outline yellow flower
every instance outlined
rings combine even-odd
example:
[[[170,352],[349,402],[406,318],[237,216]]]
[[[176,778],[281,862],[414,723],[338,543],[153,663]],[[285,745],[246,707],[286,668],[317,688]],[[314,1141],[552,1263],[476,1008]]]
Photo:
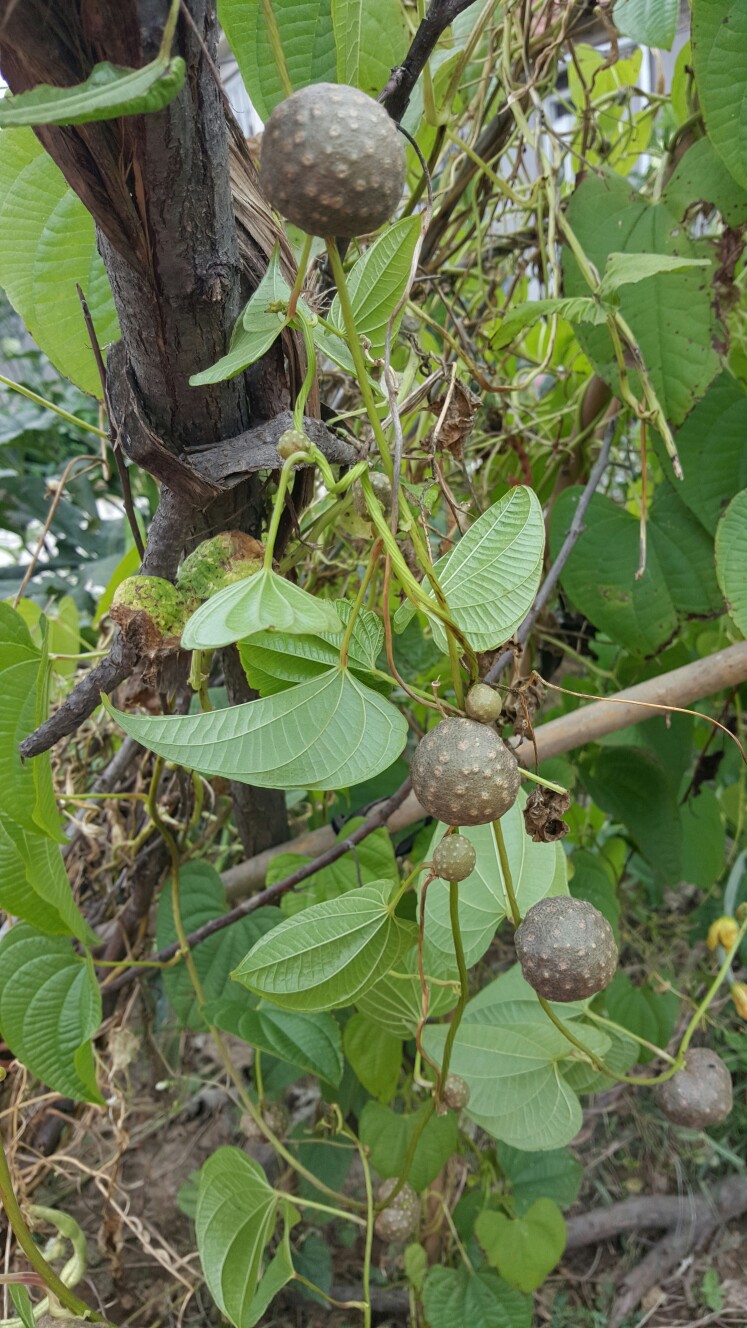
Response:
[[[731,985],[731,993],[737,1013],[741,1019],[747,1020],[747,983],[743,982],[738,982]]]
[[[707,945],[710,950],[715,950],[719,944],[729,951],[736,939],[739,931],[739,925],[734,917],[724,915],[712,923],[709,929],[707,940]]]

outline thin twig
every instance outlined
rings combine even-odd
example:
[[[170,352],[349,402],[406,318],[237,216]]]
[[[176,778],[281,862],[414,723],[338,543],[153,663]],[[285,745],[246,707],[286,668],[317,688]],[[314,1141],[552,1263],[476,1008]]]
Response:
[[[528,638],[537,620],[547,604],[577,541],[584,528],[584,517],[607,466],[616,429],[617,415],[609,423],[606,429],[599,455],[590,473],[589,478],[577,505],[570,528],[554,562],[545,579],[526,618],[516,633],[516,641],[523,645]],[[514,647],[507,647],[496,659],[485,677],[485,681],[493,683],[498,679],[513,657]]]
[[[470,6],[475,0],[433,0],[416,32],[407,55],[401,65],[394,69],[378,100],[384,105],[392,118],[399,122],[405,113],[412,93],[419,77],[442,34],[455,18]]]
[[[142,560],[145,548],[137,520],[132,494],[128,470],[123,457],[108,391],[106,367],[87,301],[80,284],[75,283],[99,376],[104,404],[106,408],[109,428],[109,440],[119,477],[125,511],[135,545]]]
[[[213,935],[262,907],[275,902],[298,885],[325,867],[329,866],[386,823],[391,814],[404,802],[410,791],[411,786],[408,778],[386,802],[377,805],[362,824],[345,839],[286,877],[241,903],[227,913],[206,923],[186,938],[188,946],[192,949]],[[139,968],[129,968],[105,985],[106,992],[116,990],[138,975]],[[165,947],[149,958],[152,963],[161,963],[171,958],[180,948],[178,942]]]

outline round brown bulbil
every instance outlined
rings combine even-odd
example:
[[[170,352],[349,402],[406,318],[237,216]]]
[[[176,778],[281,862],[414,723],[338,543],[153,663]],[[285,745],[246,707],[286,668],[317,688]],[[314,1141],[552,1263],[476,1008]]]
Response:
[[[446,1078],[443,1088],[442,1097],[446,1106],[455,1111],[461,1111],[468,1105],[470,1098],[470,1090],[468,1085],[462,1077],[450,1072]]]
[[[290,221],[315,236],[350,238],[374,231],[393,215],[401,199],[405,178],[405,155],[402,139],[395,124],[381,105],[359,90],[343,84],[317,83],[295,92],[274,109],[265,127],[261,142],[260,181],[268,200]]]
[[[414,1190],[409,1184],[405,1183],[388,1206],[381,1211],[376,1218],[375,1225],[376,1234],[381,1238],[390,1241],[404,1241],[416,1228],[420,1212],[420,1202]],[[377,1191],[377,1203],[386,1202],[389,1196],[398,1184],[397,1178],[390,1178],[382,1182]]]
[[[618,951],[611,927],[600,911],[586,901],[565,897],[547,897],[530,908],[515,934],[516,949],[524,978],[537,993],[546,999],[562,1002],[582,1000],[600,991],[610,983],[617,969]]]
[[[663,1113],[672,1123],[695,1129],[701,1129],[721,1123],[732,1112],[733,1094],[731,1075],[722,1059],[708,1047],[691,1048],[686,1054],[684,1067],[670,1079],[658,1085],[655,1091],[656,1099]]]
[[[413,790],[426,813],[450,825],[475,825],[488,823],[504,815],[515,802],[520,786],[520,775],[516,759],[493,729],[473,720],[460,718],[447,718],[426,734],[417,747],[410,768]]]
[[[483,683],[477,683],[470,688],[465,699],[465,705],[466,713],[470,718],[486,724],[493,724],[499,717],[502,710],[502,699],[499,693],[487,684]]]

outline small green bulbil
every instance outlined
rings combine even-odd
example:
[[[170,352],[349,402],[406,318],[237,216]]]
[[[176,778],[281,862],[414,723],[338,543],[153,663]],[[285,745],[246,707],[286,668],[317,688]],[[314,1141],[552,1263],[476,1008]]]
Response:
[[[163,578],[139,575],[128,578],[117,587],[109,614],[124,630],[137,614],[147,615],[156,633],[162,638],[179,637],[188,616],[185,599],[175,585]]]
[[[190,612],[188,603],[177,587],[167,580],[157,577],[139,575],[127,579],[118,587],[109,610],[110,617],[119,627],[125,640],[135,648],[140,657],[154,659],[179,650],[181,634]]]
[[[201,603],[226,586],[246,578],[261,570],[263,564],[264,546],[252,537],[237,531],[221,533],[205,541],[184,560],[177,577],[177,587],[193,611]]]
[[[378,500],[387,516],[392,512],[392,486],[386,475],[381,472],[371,471],[369,477],[375,496]],[[353,506],[357,515],[366,520],[370,520],[370,516],[364,493],[360,482],[356,481],[352,486]]]

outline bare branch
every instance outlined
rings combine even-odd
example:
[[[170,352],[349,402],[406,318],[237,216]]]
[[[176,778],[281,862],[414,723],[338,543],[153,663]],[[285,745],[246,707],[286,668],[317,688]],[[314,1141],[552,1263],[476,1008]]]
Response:
[[[386,824],[389,818],[406,799],[410,790],[410,783],[407,779],[395,793],[372,810],[361,825],[346,838],[335,843],[332,847],[309,863],[299,868],[287,877],[241,903],[224,915],[210,921],[187,937],[190,949],[263,906],[273,903],[317,872],[335,862],[376,830]],[[106,986],[107,991],[115,990],[137,976],[141,970],[131,967]],[[166,962],[179,951],[179,943],[174,943],[157,952],[152,958],[153,962]],[[295,852],[297,842],[293,840]]]
[[[653,1246],[641,1263],[628,1272],[622,1281],[609,1318],[610,1328],[618,1328],[636,1308],[648,1291],[660,1282],[689,1254],[705,1245],[721,1224],[741,1216],[747,1209],[747,1176],[730,1176],[716,1186],[710,1195],[652,1196],[635,1197],[569,1219],[567,1225],[567,1249],[575,1249],[612,1238],[623,1233],[655,1227],[667,1229],[667,1234]]]
[[[378,100],[384,105],[392,118],[397,121],[401,120],[407,108],[412,93],[419,77],[442,34],[458,15],[470,7],[474,0],[433,0],[416,32],[409,50],[402,64],[394,69]]]
[[[36,756],[48,750],[57,742],[77,729],[92,713],[99,704],[102,692],[109,693],[130,676],[137,662],[137,652],[117,633],[109,655],[87,672],[54,714],[20,744],[20,756],[24,759]]]
[[[686,705],[747,680],[747,642],[740,642],[719,652],[624,690],[611,697],[591,703],[538,727],[535,736],[540,760],[563,754],[625,727],[661,715],[661,711],[643,709],[644,705]],[[278,853],[295,852],[315,853],[327,846],[332,832],[330,827],[322,827],[297,840],[282,844],[230,869],[224,876],[224,883],[233,895],[254,889],[264,880],[269,860]],[[393,832],[405,828],[427,815],[411,791],[388,819],[388,829]],[[533,761],[533,744],[527,740],[514,750],[521,765]]]

